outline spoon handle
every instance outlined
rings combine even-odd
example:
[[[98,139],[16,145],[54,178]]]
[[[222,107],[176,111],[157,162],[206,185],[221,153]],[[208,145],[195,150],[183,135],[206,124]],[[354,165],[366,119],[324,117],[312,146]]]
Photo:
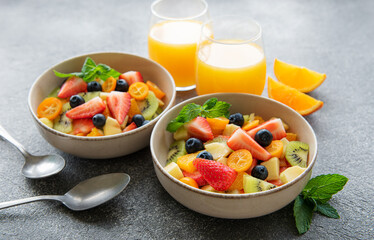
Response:
[[[7,208],[24,204],[37,201],[48,200],[62,201],[63,196],[53,195],[42,195],[44,196],[39,196],[27,198],[10,201],[0,203],[0,210],[3,209]]]
[[[12,137],[0,124],[0,136],[4,139],[11,143],[12,144],[22,153],[24,157],[29,157],[30,155],[19,142]]]

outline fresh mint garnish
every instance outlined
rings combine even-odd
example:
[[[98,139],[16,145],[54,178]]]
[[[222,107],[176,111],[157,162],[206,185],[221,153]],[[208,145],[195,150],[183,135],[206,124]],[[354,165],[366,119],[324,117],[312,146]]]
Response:
[[[309,230],[312,218],[313,212],[317,212],[325,216],[336,219],[340,217],[336,209],[327,203],[333,195],[342,190],[348,179],[344,176],[337,174],[329,174],[327,175],[321,175],[314,178],[310,180],[300,195],[295,199],[294,206],[293,210],[296,224],[299,234],[303,234]]]
[[[199,116],[211,118],[214,118],[223,116],[228,117],[229,115],[229,109],[231,105],[227,103],[222,101],[218,101],[217,98],[211,98],[204,103],[203,106],[193,103],[188,104],[183,107],[178,116],[169,123],[167,127],[167,131],[174,132],[178,130],[181,126]]]
[[[75,76],[82,78],[85,82],[89,82],[93,81],[98,78],[103,79],[101,80],[105,81],[110,77],[112,77],[117,78],[120,74],[119,72],[111,68],[107,65],[103,64],[100,64],[96,65],[96,64],[91,58],[87,57],[80,72],[76,72],[65,74],[67,73],[61,73],[55,70],[54,71],[54,72],[57,77],[64,78]]]

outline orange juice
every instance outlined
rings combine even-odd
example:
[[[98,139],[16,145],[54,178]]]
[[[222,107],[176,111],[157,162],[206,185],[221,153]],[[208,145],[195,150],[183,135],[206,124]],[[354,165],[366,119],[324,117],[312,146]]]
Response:
[[[238,44],[239,41],[229,40],[224,43],[211,42],[206,44],[201,44],[198,54],[197,61],[197,73],[196,90],[199,95],[218,92],[240,92],[261,95],[265,86],[266,74],[266,61],[262,48],[253,43]]]
[[[148,38],[148,45],[149,57],[162,65],[170,72],[174,79],[177,87],[187,87],[195,85],[195,77],[196,51],[197,43],[200,33],[202,23],[197,21],[166,21],[154,25],[151,29]]]

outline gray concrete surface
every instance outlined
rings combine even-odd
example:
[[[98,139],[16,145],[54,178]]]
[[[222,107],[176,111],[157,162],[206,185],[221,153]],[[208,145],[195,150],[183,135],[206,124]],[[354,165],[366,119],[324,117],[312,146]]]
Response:
[[[240,1],[208,0],[211,15],[231,14],[244,15],[255,18],[262,24],[263,28],[269,75],[273,75],[272,66],[275,57],[291,63],[300,64],[327,74],[327,79],[323,85],[311,94],[326,104],[321,110],[306,118],[314,128],[319,142],[319,152],[313,175],[332,173],[343,174],[350,179],[344,190],[332,198],[331,204],[339,211],[341,218],[337,220],[315,214],[310,231],[299,237],[297,233],[291,205],[264,217],[242,220],[225,220],[204,216],[187,209],[172,199],[159,183],[153,170],[150,152],[148,148],[128,156],[105,160],[80,159],[54,149],[38,133],[27,108],[27,97],[29,89],[36,77],[53,64],[72,56],[90,52],[111,50],[128,52],[147,56],[147,31],[149,24],[151,1],[122,0],[90,1],[52,1],[0,0],[0,97],[0,123],[17,139],[35,154],[56,153],[63,155],[67,161],[67,168],[58,175],[44,180],[29,180],[20,175],[23,158],[14,148],[4,141],[0,141],[0,201],[4,201],[42,194],[62,194],[79,182],[90,177],[105,173],[123,171],[132,176],[131,184],[120,196],[97,208],[82,212],[73,212],[56,202],[39,202],[0,211],[0,239],[220,239],[374,239],[374,193],[373,182],[374,158],[373,149],[374,89],[373,76],[374,2],[369,0],[355,1],[342,0],[292,1]],[[192,93],[178,95],[179,100],[193,95]]]

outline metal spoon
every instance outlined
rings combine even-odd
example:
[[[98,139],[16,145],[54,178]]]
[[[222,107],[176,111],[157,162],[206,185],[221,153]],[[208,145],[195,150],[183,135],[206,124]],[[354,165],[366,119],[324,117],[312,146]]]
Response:
[[[50,176],[59,173],[65,166],[65,159],[58,155],[53,155],[35,156],[27,152],[23,146],[17,141],[0,125],[0,137],[14,145],[17,149],[21,152],[25,159],[25,163],[21,171],[24,176],[31,179],[42,178]]]
[[[79,211],[89,209],[97,206],[113,198],[123,191],[126,187],[130,181],[130,175],[123,173],[111,173],[91,178],[80,183],[73,188],[64,195],[45,195],[33,197],[11,201],[0,203],[0,209],[3,209],[19,205],[36,201],[47,200],[53,200],[62,202],[68,208],[75,211]]]

